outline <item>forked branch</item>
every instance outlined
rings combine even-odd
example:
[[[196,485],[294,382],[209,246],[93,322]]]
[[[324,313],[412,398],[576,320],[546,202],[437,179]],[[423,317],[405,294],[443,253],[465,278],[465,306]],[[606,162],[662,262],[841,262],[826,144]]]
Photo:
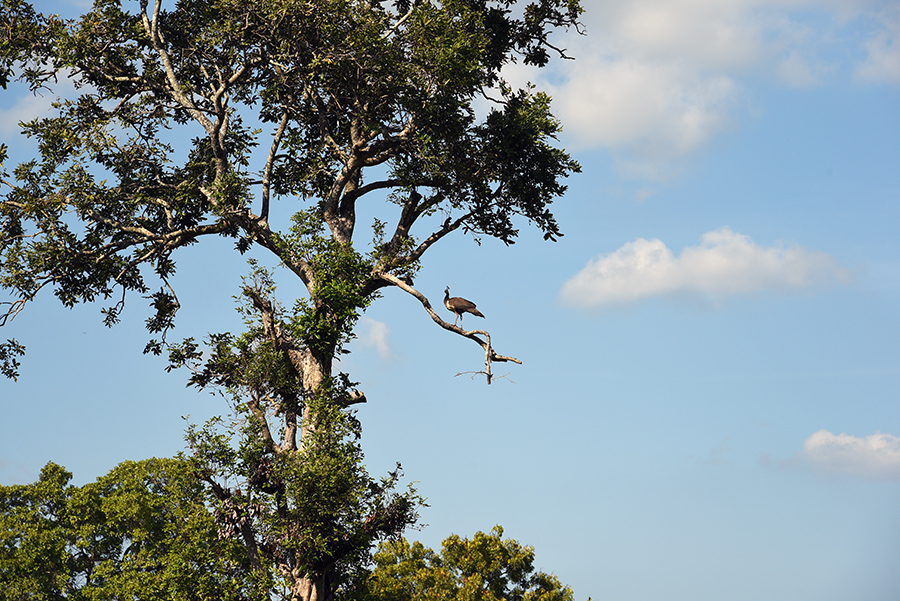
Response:
[[[488,385],[492,383],[492,375],[491,366],[493,362],[513,362],[518,364],[522,363],[518,358],[500,355],[493,350],[489,332],[482,330],[465,330],[440,318],[425,295],[420,292],[404,281],[390,274],[377,272],[376,276],[389,283],[400,288],[418,299],[433,320],[444,329],[458,334],[474,341],[482,347],[485,353],[485,373]]]

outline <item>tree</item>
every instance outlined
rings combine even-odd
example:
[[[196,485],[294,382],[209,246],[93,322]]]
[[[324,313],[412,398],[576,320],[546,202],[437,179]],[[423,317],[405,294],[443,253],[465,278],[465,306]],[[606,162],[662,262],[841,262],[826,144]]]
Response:
[[[370,601],[570,601],[574,598],[571,589],[562,585],[554,575],[533,571],[534,550],[511,539],[503,540],[503,528],[496,525],[489,535],[479,531],[472,539],[463,539],[455,534],[443,541],[441,553],[437,553],[417,542],[412,544],[403,539],[382,544],[375,556],[376,565],[366,586]]]
[[[130,598],[146,600],[199,599],[245,599],[269,587],[265,581],[253,580],[256,573],[244,566],[247,556],[236,542],[217,536],[216,523],[201,504],[200,484],[192,475],[188,463],[174,459],[154,459],[120,464],[107,475],[83,487],[70,486],[71,474],[52,462],[42,469],[39,481],[28,485],[0,486],[0,600],[33,599],[47,601],[67,599],[115,599]]]
[[[326,599],[334,593],[341,562],[380,537],[397,533],[414,514],[415,496],[390,494],[394,475],[379,490],[360,469],[355,420],[349,407],[366,399],[348,377],[332,369],[360,315],[385,288],[397,287],[414,296],[437,324],[482,346],[488,384],[493,361],[519,361],[497,353],[486,330],[467,331],[441,319],[413,283],[423,255],[445,236],[458,231],[514,243],[521,221],[532,223],[550,241],[561,235],[549,205],[566,190],[562,180],[580,167],[552,142],[559,130],[547,95],[532,88],[514,89],[501,78],[502,67],[515,60],[540,67],[564,52],[548,40],[554,30],[575,27],[581,10],[577,0],[536,0],[519,7],[511,0],[396,1],[392,4],[359,0],[183,0],[166,9],[163,2],[100,0],[78,21],[39,14],[24,0],[0,0],[0,86],[17,79],[50,94],[61,77],[71,78],[79,93],[57,101],[53,113],[24,124],[24,133],[37,140],[40,154],[1,174],[6,191],[0,202],[0,286],[10,294],[0,324],[14,317],[46,286],[67,306],[103,299],[106,324],[119,322],[127,297],[136,293],[151,300],[149,353],[169,352],[174,366],[193,366],[197,386],[218,386],[232,396],[244,427],[235,444],[208,428],[193,431],[194,468],[223,507],[254,518],[236,521],[233,532],[258,572],[264,560],[285,559],[293,598]],[[275,299],[273,275],[255,268],[244,289],[250,330],[242,336],[211,335],[207,356],[192,339],[174,345],[166,341],[180,303],[171,281],[182,250],[214,235],[233,239],[236,250],[266,253],[305,284],[308,295],[284,310]],[[286,537],[305,511],[296,482],[305,482],[347,520],[312,520],[300,538]],[[357,204],[375,198],[384,200],[384,211],[367,233],[357,219]],[[22,345],[12,339],[0,346],[1,371],[14,377]],[[240,475],[259,498],[225,488],[216,477]],[[265,532],[278,539],[266,548]]]
[[[320,422],[301,453],[273,453],[260,435],[260,422],[244,422],[237,437],[218,427],[219,419],[188,432],[191,454],[174,458],[124,462],[96,481],[81,488],[69,485],[71,474],[52,462],[43,468],[39,481],[31,485],[0,486],[0,601],[28,599],[134,599],[138,600],[207,599],[243,600],[353,598],[364,580],[373,542],[396,537],[416,519],[421,500],[411,488],[402,494],[394,493],[399,468],[377,483],[364,471],[355,422],[341,411],[319,411]],[[228,482],[242,485],[228,488]]]
[[[101,0],[76,23],[38,15],[22,0],[4,0],[2,17],[5,36],[0,71],[7,80],[19,63],[28,65],[16,74],[38,90],[67,75],[86,92],[59,102],[57,114],[25,124],[24,133],[39,140],[40,156],[15,168],[3,205],[2,285],[13,294],[4,317],[12,317],[47,284],[65,305],[117,296],[119,300],[103,310],[108,324],[118,321],[128,292],[150,295],[155,313],[147,327],[159,335],[170,329],[179,302],[170,284],[175,252],[208,236],[231,236],[241,253],[255,246],[269,251],[308,287],[308,329],[297,336],[297,366],[309,391],[319,388],[356,315],[385,287],[397,286],[415,295],[411,282],[423,253],[445,236],[459,229],[512,243],[518,233],[512,217],[521,215],[551,239],[561,235],[548,205],[566,189],[559,181],[579,166],[550,142],[559,129],[545,93],[511,89],[500,77],[500,69],[519,55],[527,64],[547,64],[550,29],[575,25],[580,9],[575,0],[537,0],[515,19],[510,1],[399,2],[393,7],[355,0],[183,1],[171,10],[140,0],[137,14],[126,12],[117,0]],[[371,251],[358,250],[356,204],[379,191],[401,209],[391,228],[376,220]],[[293,199],[291,224],[275,230],[271,208],[273,199]],[[169,130],[175,127],[195,136],[185,159],[179,165]],[[486,342],[431,315],[444,328],[479,340],[492,360],[502,360]],[[480,121],[473,102],[484,97],[493,104]],[[267,138],[254,127],[258,124],[272,133],[266,153],[252,152]],[[150,289],[148,270],[160,281],[159,290]],[[161,352],[160,341],[152,341],[147,350]],[[415,237],[412,228],[433,228]]]

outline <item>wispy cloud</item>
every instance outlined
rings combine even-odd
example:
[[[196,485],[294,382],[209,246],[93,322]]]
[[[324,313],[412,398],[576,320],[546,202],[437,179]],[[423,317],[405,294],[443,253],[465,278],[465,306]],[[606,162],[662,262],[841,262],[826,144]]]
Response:
[[[859,66],[856,73],[861,80],[874,82],[900,85],[900,6],[894,4],[890,9],[886,9],[878,15],[876,22],[880,25],[870,35],[865,44],[867,55],[866,61]]]
[[[699,246],[684,248],[678,257],[660,240],[640,238],[624,245],[614,252],[599,256],[563,285],[559,296],[564,303],[583,308],[632,303],[653,296],[693,297],[717,304],[732,296],[767,290],[794,291],[828,283],[849,281],[849,272],[827,254],[805,250],[798,246],[761,247],[748,237],[725,227],[702,235]]]
[[[394,354],[388,340],[390,335],[390,328],[383,322],[367,318],[363,318],[358,336],[359,341],[365,346],[370,347],[375,349],[381,358],[386,359],[391,358]]]
[[[0,107],[0,135],[7,139],[21,132],[20,122],[28,122],[39,117],[46,116],[50,113],[52,104],[62,97],[70,97],[74,94],[79,93],[83,94],[92,91],[91,87],[87,86],[77,89],[68,70],[64,69],[58,73],[57,80],[50,85],[51,89],[42,89],[35,93],[29,92],[27,86],[20,82],[14,82],[9,85],[9,89],[4,92],[8,98],[17,98],[10,106]]]
[[[720,466],[726,462],[726,456],[730,450],[731,445],[729,437],[725,436],[720,443],[711,449],[706,457],[699,458],[697,461],[697,465],[710,466]]]
[[[842,433],[837,435],[823,429],[813,434],[804,442],[802,450],[799,454],[800,463],[817,471],[827,473],[840,473],[872,479],[900,480],[900,438],[889,434],[877,433],[862,438]]]
[[[35,95],[29,94],[19,98],[13,105],[7,108],[0,108],[0,135],[7,139],[21,131],[20,123],[30,121],[48,112],[56,96],[44,95]]]

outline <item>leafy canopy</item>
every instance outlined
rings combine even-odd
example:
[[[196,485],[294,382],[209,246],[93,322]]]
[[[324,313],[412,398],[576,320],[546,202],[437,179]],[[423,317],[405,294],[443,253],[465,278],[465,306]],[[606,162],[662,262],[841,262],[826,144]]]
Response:
[[[411,544],[405,539],[383,543],[374,557],[376,566],[368,580],[368,592],[370,601],[570,601],[574,598],[570,588],[563,586],[555,576],[534,570],[534,549],[523,545],[512,539],[503,539],[503,527],[497,526],[488,534],[479,531],[470,540],[453,535],[443,541],[439,554],[417,542]]]
[[[37,483],[0,487],[0,600],[32,598],[39,601],[137,599],[152,601],[202,599],[242,600],[291,598],[276,571],[260,574],[251,568],[238,542],[222,533],[221,513],[247,516],[246,508],[220,506],[210,510],[200,484],[191,475],[197,464],[186,459],[153,459],[137,462],[124,462],[96,481],[80,487],[69,484],[72,475],[57,464],[46,464]],[[337,593],[337,598],[356,601],[572,601],[574,594],[553,575],[534,570],[534,549],[503,537],[503,529],[498,525],[489,533],[478,532],[469,540],[454,534],[444,541],[440,553],[400,537],[380,544],[371,570],[357,570]]]

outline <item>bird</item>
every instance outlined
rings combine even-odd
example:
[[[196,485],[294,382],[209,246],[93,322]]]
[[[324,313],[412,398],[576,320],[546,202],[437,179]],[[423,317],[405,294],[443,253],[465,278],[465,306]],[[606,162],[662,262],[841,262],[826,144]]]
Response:
[[[481,312],[477,310],[476,305],[472,302],[466,299],[459,297],[449,297],[449,287],[445,287],[445,291],[444,304],[447,309],[457,315],[454,321],[455,326],[458,319],[461,327],[462,323],[462,318],[464,313],[470,313],[482,318],[486,317]]]

